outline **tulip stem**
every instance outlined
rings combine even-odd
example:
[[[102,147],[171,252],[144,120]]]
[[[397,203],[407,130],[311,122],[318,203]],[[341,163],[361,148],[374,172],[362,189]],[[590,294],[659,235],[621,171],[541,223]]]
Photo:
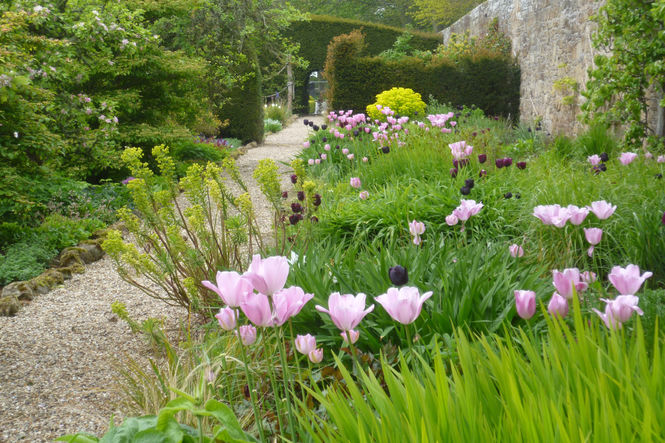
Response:
[[[279,391],[276,382],[276,377],[275,372],[273,368],[273,364],[272,359],[273,352],[266,352],[266,362],[269,369],[269,375],[273,394],[280,432],[283,432],[284,428],[282,417],[282,412],[281,403],[279,400]],[[274,335],[277,335],[275,330],[273,328]]]
[[[283,381],[285,393],[285,399],[287,403],[287,410],[289,426],[291,433],[291,438],[295,438],[295,426],[293,422],[293,415],[291,407],[291,389],[289,386],[291,379],[286,356],[286,348],[284,342],[284,331],[280,326],[278,329],[278,337],[280,356],[283,372]]]
[[[346,339],[350,347],[352,355],[352,364],[353,368],[356,373],[360,371],[360,368],[359,363],[357,360],[356,350],[350,336],[349,331],[343,331],[346,335]]]
[[[300,364],[299,359],[299,352],[294,352],[294,356],[295,356],[299,383],[301,383],[303,379],[302,376]],[[291,319],[289,319],[289,326],[291,342],[292,346],[295,346],[295,341]]]
[[[404,327],[406,334],[408,345],[409,352],[412,353],[413,340],[412,339],[410,330],[408,325],[404,325]]]
[[[253,379],[249,370],[247,356],[244,343],[243,345],[238,323],[236,326],[236,334],[240,344],[246,378],[249,388],[250,398],[256,423],[261,441],[266,441],[262,423],[262,417],[259,412],[258,404]]]

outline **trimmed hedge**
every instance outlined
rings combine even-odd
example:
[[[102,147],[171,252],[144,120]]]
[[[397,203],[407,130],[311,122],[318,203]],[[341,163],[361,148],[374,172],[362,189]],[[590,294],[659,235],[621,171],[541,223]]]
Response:
[[[293,22],[287,31],[286,36],[299,43],[300,47],[299,55],[309,62],[308,69],[297,69],[294,74],[296,83],[294,103],[294,111],[308,113],[308,99],[307,90],[309,79],[309,74],[313,71],[323,69],[329,43],[336,36],[348,33],[354,30],[361,29],[365,35],[366,50],[368,55],[376,55],[392,47],[396,39],[407,30],[399,28],[353,20],[321,15],[310,15],[310,20]],[[415,37],[409,43],[414,49],[423,50],[434,50],[442,41],[441,35],[434,33],[427,33],[409,30],[407,31]]]
[[[501,115],[516,120],[519,114],[520,68],[513,60],[489,51],[479,51],[474,55],[461,58],[457,63],[445,58],[437,57],[427,62],[417,58],[406,58],[396,61],[389,61],[379,57],[363,57],[364,44],[363,35],[357,31],[346,35],[337,37],[330,45],[324,74],[329,83],[329,95],[331,109],[352,109],[356,112],[364,112],[367,105],[373,103],[377,94],[393,87],[411,88],[426,98],[431,95],[439,101],[456,105],[476,105],[490,115]]]
[[[229,123],[220,132],[220,136],[227,138],[238,138],[244,143],[254,141],[261,143],[264,137],[264,115],[262,91],[262,80],[256,52],[247,43],[246,48],[247,62],[242,68],[240,74],[247,77],[241,84],[237,85],[226,94],[227,102],[223,104],[218,116],[220,121]]]

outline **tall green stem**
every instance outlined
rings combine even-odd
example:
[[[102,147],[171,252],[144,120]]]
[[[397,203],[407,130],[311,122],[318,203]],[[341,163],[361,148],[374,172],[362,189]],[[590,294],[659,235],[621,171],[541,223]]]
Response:
[[[266,362],[269,369],[269,375],[274,398],[275,402],[275,406],[280,432],[283,432],[284,428],[282,417],[282,410],[281,403],[279,399],[280,395],[276,381],[276,376],[274,370],[272,358],[273,352],[266,352]],[[276,331],[273,327],[274,336],[277,336]]]
[[[260,438],[263,443],[266,440],[262,424],[262,417],[259,412],[258,403],[256,395],[254,382],[248,367],[248,361],[244,344],[243,344],[239,329],[239,325],[236,325],[236,333],[240,344],[245,373],[248,385],[249,386],[250,398],[252,405],[254,415]]]
[[[278,338],[281,362],[283,370],[283,381],[284,387],[287,406],[288,420],[291,433],[291,438],[295,437],[295,428],[293,420],[293,415],[291,405],[291,389],[289,385],[291,378],[286,357],[286,350],[284,342],[284,335],[282,327],[278,328],[279,334]]]

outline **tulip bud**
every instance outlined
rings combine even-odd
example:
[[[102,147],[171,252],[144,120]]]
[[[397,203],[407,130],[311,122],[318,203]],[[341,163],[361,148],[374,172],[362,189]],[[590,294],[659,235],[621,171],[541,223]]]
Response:
[[[384,146],[382,147],[382,151],[384,154],[388,154],[390,151],[390,150],[389,146]]]
[[[465,186],[471,189],[474,187],[475,183],[473,179],[470,178],[465,180]]]
[[[496,159],[495,162],[496,167],[498,168],[502,168],[504,165],[504,159]]]
[[[296,184],[298,180],[298,176],[296,174],[292,174],[290,177],[292,183],[295,184]]]
[[[516,244],[512,244],[509,248],[510,255],[513,257],[521,257],[524,255],[524,251],[522,247],[522,246]]]
[[[520,161],[522,162],[517,162],[516,166],[518,169],[522,169],[522,170],[526,168],[526,162],[524,161]]]
[[[327,129],[327,125],[326,124],[322,124],[321,127],[322,130],[326,130]]]
[[[257,336],[257,332],[256,328],[252,325],[245,325],[239,327],[239,332],[241,341],[243,345],[248,346],[254,344],[256,341]]]
[[[233,330],[236,326],[237,319],[238,315],[237,311],[227,306],[227,307],[220,309],[219,313],[214,316],[218,319],[218,321],[221,328],[227,331]]]
[[[317,364],[321,362],[323,358],[323,350],[324,349],[320,348],[310,352],[308,355],[309,358],[312,363]]]
[[[303,123],[306,127],[309,123],[309,120],[308,119],[304,119],[303,122]]]
[[[456,177],[458,173],[458,169],[456,168],[451,168],[450,171],[450,175],[454,178]]]
[[[300,219],[298,216],[298,214],[293,214],[289,216],[289,221],[291,225],[296,225]]]
[[[486,162],[487,159],[487,155],[485,154],[479,154],[478,156],[478,160],[481,164]],[[475,135],[477,133],[474,133],[474,137]]]
[[[301,201],[303,201],[305,199],[305,195],[304,191],[298,191],[297,194],[297,199]]]
[[[514,292],[517,312],[520,317],[524,319],[530,319],[535,313],[536,308],[535,297],[535,292],[527,290],[515,290]]]
[[[512,198],[513,194],[510,192],[508,192],[504,194],[504,198],[507,199],[508,199]]]
[[[348,344],[350,339],[351,344],[355,344],[358,340],[360,335],[359,331],[354,330],[350,330],[348,331],[344,331],[340,333],[344,341],[344,344]]]
[[[466,186],[465,186],[460,189],[460,193],[463,195],[469,195],[470,193],[470,188]]]
[[[281,193],[283,199],[287,199],[288,197],[288,193],[287,191],[283,191],[282,194]]]
[[[310,334],[305,335],[297,335],[297,336],[294,342],[296,350],[302,354],[306,355],[316,349],[316,338]]]
[[[559,316],[562,318],[568,314],[569,308],[567,300],[556,292],[554,292],[552,297],[548,305],[548,312],[553,316]]]
[[[318,207],[321,203],[321,197],[318,193],[314,195],[313,200],[313,204]]]
[[[608,153],[604,152],[600,154],[600,158],[602,162],[607,162],[609,159]]]
[[[399,265],[389,268],[389,277],[391,282],[396,286],[400,286],[405,285],[408,281],[408,273],[407,269]]]

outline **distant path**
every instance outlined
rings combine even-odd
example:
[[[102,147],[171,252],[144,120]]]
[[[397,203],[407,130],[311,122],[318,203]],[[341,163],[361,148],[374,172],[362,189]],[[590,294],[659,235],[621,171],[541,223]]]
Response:
[[[114,362],[128,356],[144,362],[150,350],[140,336],[131,333],[127,325],[111,313],[110,304],[117,300],[124,302],[131,316],[139,321],[149,317],[165,317],[172,326],[186,314],[183,309],[171,307],[145,295],[119,278],[109,257],[87,266],[84,274],[76,275],[61,287],[37,298],[21,309],[16,317],[0,317],[0,442],[48,442],[61,435],[82,431],[100,435],[106,430],[111,416],[119,423],[126,414],[119,404],[121,396],[112,389],[115,375]],[[309,130],[300,118],[279,133],[269,135],[263,145],[249,150],[236,161],[253,198],[263,231],[268,232],[272,217],[269,208],[251,175],[259,160],[266,158],[288,162],[299,152]],[[288,170],[282,166],[280,172]]]

